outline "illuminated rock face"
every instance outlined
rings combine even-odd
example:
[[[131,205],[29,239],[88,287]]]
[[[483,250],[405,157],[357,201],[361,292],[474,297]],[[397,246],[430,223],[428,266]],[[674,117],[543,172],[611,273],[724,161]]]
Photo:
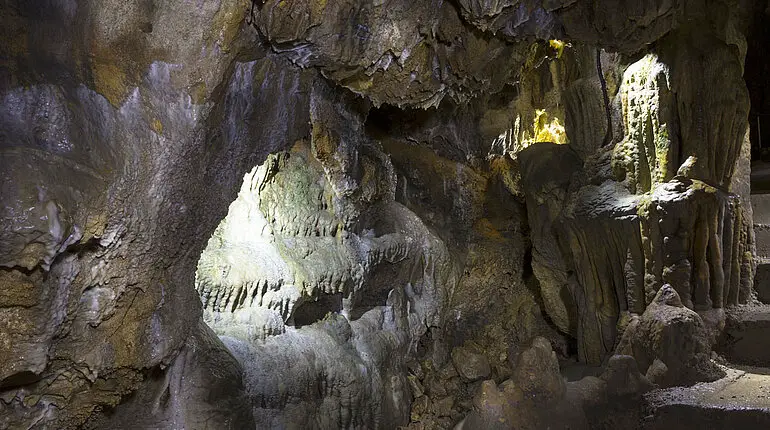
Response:
[[[385,200],[372,202],[374,208],[353,222],[344,220],[335,214],[345,212],[336,206],[347,204],[337,198],[328,183],[320,163],[311,156],[307,144],[299,143],[290,151],[269,156],[265,163],[247,174],[238,199],[232,204],[228,215],[214,234],[202,256],[197,275],[197,288],[213,325],[217,326],[216,319],[232,313],[236,321],[247,316],[236,316],[240,313],[263,308],[252,318],[266,317],[265,330],[248,337],[256,339],[283,332],[283,324],[307,325],[299,309],[318,301],[329,302],[328,312],[338,312],[342,310],[351,315],[360,315],[363,296],[387,296],[388,291],[367,291],[379,266],[384,264],[398,266],[408,260],[424,260],[441,266],[446,252],[420,223],[418,218],[393,200],[393,193],[385,193]],[[267,330],[273,321],[281,321],[279,331]],[[258,329],[261,325],[250,319],[244,325]],[[366,175],[376,175],[375,165],[371,164]],[[383,170],[392,166],[377,166]]]
[[[746,19],[756,11],[739,2],[518,0],[478,1],[223,0],[219,2],[13,1],[0,5],[0,180],[0,427],[189,428],[393,428],[402,425],[449,428],[463,420],[465,428],[569,423],[590,428],[614,392],[637,400],[651,379],[664,384],[688,384],[714,376],[704,372],[675,377],[683,368],[703,366],[724,323],[724,308],[751,301],[754,247],[749,192],[748,98],[743,77]],[[609,365],[604,374],[563,385],[556,357]],[[664,290],[680,297],[681,305],[658,304],[656,294]],[[683,338],[682,350],[652,341]],[[542,399],[547,407],[539,411],[529,397]],[[474,372],[456,357],[472,357]]]
[[[204,320],[214,329],[242,362],[258,426],[391,427],[404,421],[410,404],[405,377],[399,370],[428,326],[437,324],[449,292],[449,256],[444,244],[429,232],[419,218],[394,200],[386,181],[385,191],[358,220],[345,220],[342,206],[349,203],[335,195],[319,162],[310,153],[308,144],[298,143],[292,150],[268,157],[267,162],[247,175],[242,190],[201,256],[196,284],[204,305]],[[386,172],[379,177],[389,180],[391,166],[371,163],[365,167],[364,177],[377,177],[377,168]],[[338,416],[339,404],[349,402],[348,415]],[[327,392],[309,389],[315,385],[331,387]],[[322,401],[322,408],[308,407]]]
[[[753,275],[753,236],[751,231],[749,202],[734,194],[707,184],[725,180],[698,173],[703,164],[701,147],[681,142],[681,118],[676,115],[677,99],[668,68],[654,56],[648,55],[627,68],[615,98],[617,126],[623,133],[615,139],[614,147],[600,147],[595,154],[582,162],[572,148],[532,147],[519,154],[530,223],[533,228],[533,267],[541,285],[545,308],[561,330],[573,333],[578,339],[581,360],[598,364],[612,351],[617,340],[618,317],[625,313],[641,314],[662,285],[668,282],[678,291],[687,307],[702,312],[750,301]],[[743,136],[727,134],[725,138],[747,146]],[[734,192],[746,197],[745,191],[736,184]],[[738,153],[728,156],[737,162]]]
[[[391,428],[407,421],[411,402],[402,368],[429,327],[440,325],[453,287],[449,251],[412,211],[395,201],[395,174],[393,164],[377,143],[370,141],[361,132],[364,123],[355,103],[343,104],[353,98],[336,96],[324,83],[314,87],[311,98],[312,140],[298,142],[289,150],[275,154],[245,176],[241,191],[201,256],[195,282],[204,306],[204,319],[223,339],[244,366],[244,375],[258,427]],[[312,386],[329,387],[320,391]]]

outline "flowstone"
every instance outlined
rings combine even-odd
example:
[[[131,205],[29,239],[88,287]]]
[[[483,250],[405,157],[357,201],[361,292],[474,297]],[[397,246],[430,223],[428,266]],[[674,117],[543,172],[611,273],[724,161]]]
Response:
[[[395,201],[395,180],[390,160],[374,141],[369,141],[356,129],[362,126],[360,106],[349,94],[337,95],[322,83],[314,88],[311,98],[312,141],[296,143],[291,150],[268,156],[266,162],[245,176],[241,191],[201,256],[195,283],[204,305],[204,320],[220,335],[244,368],[244,380],[257,424],[264,427],[357,428],[388,428],[408,422],[411,398],[404,372],[404,361],[416,353],[417,344],[429,327],[437,325],[451,293],[450,260],[446,246],[411,211]],[[321,391],[308,388],[316,386],[327,387]],[[321,403],[319,409],[306,406]]]

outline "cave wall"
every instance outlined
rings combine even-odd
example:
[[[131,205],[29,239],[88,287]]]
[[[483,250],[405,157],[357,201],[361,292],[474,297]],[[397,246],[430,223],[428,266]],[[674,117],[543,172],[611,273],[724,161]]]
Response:
[[[0,74],[0,140],[3,226],[0,239],[0,391],[0,422],[7,427],[118,427],[131,419],[138,427],[232,427],[383,428],[422,422],[444,429],[484,408],[476,397],[482,379],[509,383],[503,391],[488,385],[482,391],[496,399],[526,393],[524,369],[558,369],[555,353],[591,364],[606,363],[626,329],[667,284],[713,328],[723,321],[722,308],[751,300],[754,244],[748,188],[747,90],[742,76],[750,2],[720,0],[649,2],[628,1],[372,2],[285,0],[203,2],[4,2]],[[551,388],[562,399],[563,383]]]
[[[109,411],[134,391],[149,384],[156,389],[152,414],[141,413],[149,426],[192,426],[207,420],[237,427],[253,421],[249,413],[239,414],[240,367],[200,320],[200,302],[192,286],[195,265],[211,231],[223,216],[245,171],[273,150],[292,143],[292,133],[303,128],[309,114],[275,102],[291,95],[297,73],[275,68],[249,33],[242,33],[247,5],[237,1],[191,8],[174,4],[54,1],[43,4],[12,2],[3,3],[2,125],[2,272],[2,350],[2,426],[13,428],[36,426],[66,428],[101,419],[98,413]],[[265,86],[252,88],[249,78],[262,69]],[[211,395],[203,386],[214,386],[218,380],[228,381],[223,389]],[[209,398],[210,408],[197,408],[195,399]],[[211,376],[212,367],[224,370]]]
[[[620,76],[608,98],[611,140],[603,142],[591,156],[582,155],[583,166],[571,150],[525,149],[520,155],[531,223],[545,235],[533,235],[535,246],[533,266],[541,279],[546,306],[564,331],[574,326],[582,360],[599,364],[614,350],[618,332],[623,332],[623,313],[641,313],[664,283],[674,285],[686,306],[702,312],[718,327],[724,322],[723,307],[752,301],[754,243],[747,187],[747,134],[748,96],[741,72],[746,39],[737,38],[734,26],[746,24],[739,12],[716,8],[700,17],[703,21],[697,31],[685,24],[657,42],[643,58],[624,64],[605,60],[610,76]],[[606,75],[603,89],[610,88]],[[728,15],[711,16],[719,10]],[[590,109],[590,105],[581,104],[580,109]],[[735,21],[722,21],[731,15]],[[552,171],[562,172],[555,178]]]

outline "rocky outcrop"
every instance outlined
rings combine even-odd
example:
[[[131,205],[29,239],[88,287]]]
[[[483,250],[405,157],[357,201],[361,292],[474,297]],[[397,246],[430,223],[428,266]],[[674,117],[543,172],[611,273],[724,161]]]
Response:
[[[618,353],[634,356],[638,362],[640,370],[645,372],[648,379],[652,382],[662,386],[692,385],[698,382],[711,382],[724,376],[724,372],[711,362],[711,347],[703,321],[697,313],[685,307],[676,291],[669,285],[664,285],[658,292],[653,301],[641,316],[632,320],[628,325],[618,347]]]
[[[564,250],[556,236],[557,228],[554,224],[564,206],[572,174],[578,172],[582,166],[581,160],[570,147],[544,143],[531,146],[517,155],[522,166],[522,184],[527,200],[528,218],[530,222],[533,247],[532,268],[539,282],[545,308],[548,314],[559,329],[573,335],[577,335],[577,309],[569,286],[577,284],[575,279],[568,279]],[[552,172],[560,172],[558,176]]]
[[[470,31],[461,20],[456,9],[449,2],[421,3],[400,0],[392,3],[333,1],[326,2],[296,1],[289,7],[277,0],[263,3],[252,11],[256,25],[276,50],[282,52],[303,67],[319,67],[327,77],[356,92],[367,96],[377,105],[387,103],[398,106],[428,107],[437,106],[446,95],[463,101],[472,95],[499,89],[523,61],[528,44],[511,44]]]
[[[741,239],[740,202],[736,196],[726,194],[699,181],[683,179],[676,179],[656,189],[640,209],[643,218],[642,229],[644,237],[648,239],[645,251],[646,268],[645,289],[648,297],[662,283],[670,283],[677,291],[687,307],[697,310],[704,310],[738,304],[740,299],[749,295],[739,290],[752,287],[741,283],[741,262],[745,249]]]
[[[481,354],[474,353],[466,348],[459,347],[452,350],[452,362],[455,368],[464,379],[471,382],[489,377],[491,372],[490,366],[486,357]]]
[[[535,338],[531,346],[522,352],[517,361],[513,376],[499,385],[492,380],[484,381],[474,399],[474,410],[458,425],[460,429],[480,428],[501,429],[533,429],[553,426],[557,427],[568,426],[572,428],[588,428],[588,424],[579,405],[575,405],[566,398],[566,384],[559,371],[558,362],[549,342],[543,338]]]
[[[683,30],[665,38],[660,48],[627,67],[614,95],[604,78],[602,90],[615,100],[606,104],[611,122],[602,145],[580,146],[581,152],[564,149],[526,149],[516,155],[522,167],[522,182],[528,205],[529,222],[533,227],[533,263],[548,314],[560,329],[577,337],[580,359],[598,365],[612,351],[617,340],[616,324],[625,313],[641,314],[662,285],[669,282],[680,294],[685,305],[700,312],[710,312],[709,319],[719,328],[721,308],[750,301],[753,272],[754,237],[744,218],[752,216],[743,179],[732,180],[736,165],[747,156],[744,150],[746,106],[745,88],[737,89],[718,119],[708,119],[712,110],[691,112],[689,99],[717,87],[715,81],[708,90],[704,81],[693,80],[683,69],[671,72],[669,64],[688,64],[699,61],[684,54],[694,34]],[[712,63],[699,65],[708,69],[722,63],[726,88],[743,85],[733,56],[717,55]],[[702,130],[715,123],[711,138],[692,134],[696,122]],[[599,114],[585,116],[585,123],[608,124]],[[724,42],[704,37],[721,53]],[[599,135],[577,135],[582,141],[599,139]],[[561,94],[560,99],[573,104],[576,99]],[[733,32],[728,42],[742,45]],[[567,129],[568,138],[576,135],[574,125]],[[613,71],[601,69],[603,75],[616,76]],[[567,105],[567,113],[576,110]],[[623,64],[612,62],[615,69]],[[577,109],[591,111],[590,106]],[[744,166],[739,176],[745,177]]]
[[[204,304],[204,319],[223,337],[244,367],[246,384],[258,427],[393,427],[405,422],[411,402],[402,368],[428,327],[438,325],[452,290],[450,257],[443,243],[409,210],[395,201],[395,174],[389,158],[375,142],[368,140],[362,130],[367,105],[348,93],[337,94],[328,85],[320,83],[313,87],[310,100],[311,141],[297,143],[291,150],[269,156],[265,163],[246,175],[240,193],[201,256],[195,284]],[[296,364],[282,372],[274,372],[284,361]],[[316,409],[307,406],[318,402],[327,406]],[[320,391],[309,388],[316,385],[328,388]]]
[[[168,369],[154,369],[146,373],[137,390],[121,402],[120,406],[106,414],[92,416],[88,424],[91,428],[124,428],[129,426],[136,428],[206,428],[216,422],[218,427],[231,429],[254,427],[254,421],[243,382],[243,369],[230,352],[224,349],[221,342],[210,328],[201,321],[197,330],[189,337]]]
[[[45,6],[15,1],[2,5],[2,17],[15,31],[3,34],[2,83],[0,93],[0,175],[3,179],[0,244],[0,320],[0,427],[75,428],[89,422],[110,423],[101,412],[112,411],[137,389],[158,394],[156,398],[140,395],[136,399],[145,426],[194,426],[206,420],[211,425],[241,427],[254,421],[249,414],[232,413],[245,405],[239,367],[221,343],[200,324],[200,304],[192,285],[195,264],[208,236],[222,216],[243,173],[274,148],[286,146],[303,128],[308,114],[280,103],[306,74],[286,69],[251,45],[251,36],[239,37],[246,9],[241,2],[223,2],[192,8],[148,3],[125,5],[114,2],[53,2]],[[263,125],[280,117],[286,128],[271,130]],[[267,147],[255,144],[263,140],[271,142]]]

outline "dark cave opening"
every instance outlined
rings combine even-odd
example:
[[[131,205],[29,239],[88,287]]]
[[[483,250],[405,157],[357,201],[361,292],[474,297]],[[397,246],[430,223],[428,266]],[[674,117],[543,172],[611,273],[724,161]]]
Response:
[[[14,387],[26,385],[34,383],[38,381],[40,377],[34,373],[30,371],[22,371],[9,376],[4,379],[0,382],[0,389],[8,389]]]
[[[747,53],[745,63],[744,75],[750,98],[750,108],[749,117],[751,148],[751,202],[752,206],[757,259],[757,266],[754,281],[754,287],[758,299],[764,303],[770,303],[770,265],[767,260],[770,253],[767,245],[770,241],[770,168],[770,78],[770,58],[767,54],[767,47],[770,42],[770,3],[763,11],[759,5],[753,16],[747,39]]]
[[[770,4],[763,10],[757,10],[753,18],[747,39],[747,51],[744,75],[750,98],[750,111],[749,115],[750,137],[752,144],[752,194],[762,194],[770,192],[770,78],[770,58],[767,54],[767,47],[770,42]]]
[[[343,310],[342,293],[330,294],[321,293],[316,300],[306,301],[295,308],[292,318],[295,328],[300,328],[307,325],[310,325],[323,319],[330,313],[338,313]]]

